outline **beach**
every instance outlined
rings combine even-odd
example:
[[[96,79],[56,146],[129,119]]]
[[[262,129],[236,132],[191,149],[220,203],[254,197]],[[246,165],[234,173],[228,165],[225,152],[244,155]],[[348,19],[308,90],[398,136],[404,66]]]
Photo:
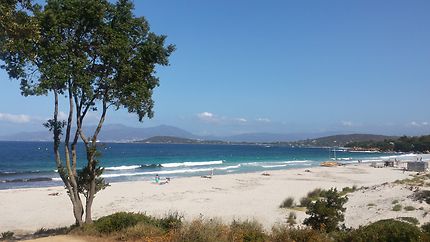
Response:
[[[416,173],[405,172],[397,168],[374,168],[362,163],[335,167],[317,167],[272,171],[266,176],[260,172],[254,173],[219,175],[215,174],[212,178],[190,177],[172,179],[168,184],[161,185],[155,184],[150,180],[128,182],[112,183],[110,187],[98,193],[93,206],[93,216],[96,218],[120,211],[141,212],[156,216],[163,216],[170,212],[178,212],[187,221],[200,217],[207,218],[218,218],[226,222],[230,222],[234,219],[255,219],[268,229],[276,223],[284,223],[290,210],[278,208],[282,201],[288,197],[293,197],[298,204],[299,199],[315,188],[327,189],[333,187],[340,189],[348,186],[367,187],[349,195],[349,200],[346,206],[345,221],[346,225],[355,227],[385,218],[400,216],[413,216],[430,209],[426,206],[422,211],[417,210],[411,215],[383,211],[392,209],[391,200],[396,199],[404,199],[411,191],[400,186],[387,184],[398,180],[407,178]],[[71,205],[66,192],[62,187],[0,190],[0,227],[2,231],[13,231],[17,233],[26,233],[33,232],[41,228],[52,228],[72,225],[74,221],[71,209]],[[299,223],[307,216],[304,212],[296,211]],[[376,208],[368,208],[368,203],[378,203]]]

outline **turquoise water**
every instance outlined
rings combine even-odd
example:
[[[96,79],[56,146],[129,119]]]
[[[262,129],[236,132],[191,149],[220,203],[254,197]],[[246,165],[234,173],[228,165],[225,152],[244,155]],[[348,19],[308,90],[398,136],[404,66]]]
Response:
[[[333,155],[333,151],[327,148],[295,148],[284,146],[246,145],[203,145],[181,144],[157,144],[107,143],[100,146],[102,154],[100,158],[101,164],[105,169],[104,176],[108,182],[116,182],[136,180],[150,180],[157,174],[162,177],[177,178],[175,177],[208,175],[213,171],[215,175],[222,174],[265,171],[318,166],[320,162],[329,160]],[[61,185],[59,177],[55,170],[52,142],[0,142],[0,189],[4,189],[24,187],[37,187]],[[364,161],[381,160],[393,154],[338,151],[335,156],[346,163],[353,163],[360,159]],[[78,157],[85,158],[85,152],[80,144]],[[82,167],[86,160],[78,160],[78,164]]]

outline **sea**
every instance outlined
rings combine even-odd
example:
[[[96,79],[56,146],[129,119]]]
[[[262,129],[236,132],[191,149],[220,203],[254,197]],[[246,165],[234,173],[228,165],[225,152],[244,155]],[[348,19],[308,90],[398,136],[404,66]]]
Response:
[[[161,177],[174,179],[180,177],[213,175],[238,173],[261,172],[268,172],[275,170],[298,168],[308,168],[317,166],[324,161],[332,160],[335,154],[338,161],[344,163],[350,163],[380,161],[398,156],[400,154],[367,152],[355,152],[342,149],[334,150],[330,148],[305,148],[273,145],[193,144],[156,144],[134,143],[100,143],[99,148],[101,155],[98,159],[101,166],[105,168],[103,176],[108,183],[141,180],[152,180],[157,174]],[[0,146],[0,189],[8,189],[37,187],[60,186],[62,182],[56,170],[52,142],[11,142],[1,141]],[[83,167],[86,161],[83,144],[78,144],[78,167]]]

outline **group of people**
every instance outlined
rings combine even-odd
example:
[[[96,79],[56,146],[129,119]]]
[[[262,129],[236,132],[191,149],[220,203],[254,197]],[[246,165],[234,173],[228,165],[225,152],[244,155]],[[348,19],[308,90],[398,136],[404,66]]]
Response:
[[[170,182],[170,178],[168,177],[166,177],[164,181],[161,181],[161,180],[158,174],[157,173],[154,179],[155,183],[161,185],[166,184]]]

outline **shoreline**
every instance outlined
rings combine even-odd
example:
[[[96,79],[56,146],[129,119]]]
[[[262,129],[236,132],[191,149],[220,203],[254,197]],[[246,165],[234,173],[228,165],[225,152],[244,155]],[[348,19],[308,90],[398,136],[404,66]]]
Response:
[[[289,210],[279,208],[280,203],[286,198],[292,196],[298,204],[299,199],[315,188],[327,189],[333,187],[340,189],[347,186],[365,186],[369,187],[401,179],[408,178],[411,173],[392,168],[373,168],[364,163],[333,167],[312,167],[269,171],[270,176],[263,176],[262,172],[215,175],[211,180],[199,177],[183,177],[172,179],[170,183],[163,185],[152,184],[149,180],[112,183],[110,187],[96,194],[93,207],[93,215],[95,219],[118,211],[139,212],[144,212],[154,216],[163,216],[170,211],[183,215],[186,221],[203,216],[207,218],[219,218],[227,223],[235,219],[255,219],[268,229],[275,224],[284,222]],[[33,232],[41,228],[52,228],[72,225],[74,221],[71,209],[71,204],[63,187],[51,187],[1,190],[0,211],[0,228],[5,231],[13,231],[17,233],[24,233]],[[346,214],[346,224],[354,226],[366,223],[372,220],[365,216],[361,219],[353,219],[351,223],[348,213],[356,209],[348,208]],[[299,224],[306,215],[296,211]],[[359,201],[351,200],[355,206],[361,206]],[[49,196],[56,193],[58,196]]]

